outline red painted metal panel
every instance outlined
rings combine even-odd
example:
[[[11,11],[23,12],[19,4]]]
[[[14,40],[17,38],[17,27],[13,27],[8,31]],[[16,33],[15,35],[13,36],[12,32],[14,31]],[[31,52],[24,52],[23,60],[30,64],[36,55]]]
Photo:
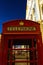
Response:
[[[39,25],[40,26],[38,23],[28,20],[13,20],[15,21],[11,21],[3,24],[3,31],[2,29],[3,33],[7,33],[11,34],[9,33],[17,34],[15,33],[20,34],[20,33],[23,34],[25,33],[26,34],[31,34],[29,33],[33,34],[31,33],[36,34],[37,32],[37,35],[40,31]],[[28,31],[7,31],[7,27],[10,27],[8,26],[12,27],[16,26],[17,27],[21,27],[19,26],[24,27],[22,26],[26,27],[30,27],[28,26],[35,27],[36,27],[36,31],[30,31],[32,32]],[[25,25],[22,25],[18,24],[22,21],[24,24]]]

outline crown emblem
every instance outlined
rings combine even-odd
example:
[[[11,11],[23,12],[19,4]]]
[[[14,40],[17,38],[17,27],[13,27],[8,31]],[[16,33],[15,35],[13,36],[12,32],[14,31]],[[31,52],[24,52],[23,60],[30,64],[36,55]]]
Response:
[[[19,21],[19,25],[24,25],[24,22],[21,21],[20,23]]]

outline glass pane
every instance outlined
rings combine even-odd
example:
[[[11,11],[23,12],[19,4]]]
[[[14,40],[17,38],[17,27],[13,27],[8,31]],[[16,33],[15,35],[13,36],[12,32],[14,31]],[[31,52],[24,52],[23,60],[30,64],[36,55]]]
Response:
[[[30,60],[30,52],[26,50],[27,51],[21,50],[12,50],[12,60]],[[31,57],[32,57],[32,56],[31,55]]]
[[[12,65],[38,65],[37,62],[29,63],[31,62],[12,62]]]
[[[14,40],[13,38],[13,44],[11,45],[30,45],[31,48],[32,46],[32,39],[18,39]]]
[[[12,49],[21,49],[19,48],[23,49],[26,48],[26,45],[12,45]]]
[[[15,65],[27,65],[27,63],[19,62],[17,63],[16,61]]]
[[[28,43],[27,41],[29,40],[25,39],[24,40],[22,39],[18,39],[14,40],[13,38],[13,45],[20,45],[18,44],[23,45],[29,44]]]
[[[27,58],[27,54],[26,51],[22,50],[12,50],[12,58],[15,59],[26,59]]]
[[[18,61],[26,61],[24,60],[29,61],[36,60],[38,55],[37,56],[37,51],[35,50],[31,50],[28,48],[32,48],[32,39],[24,40],[20,40],[16,39],[15,41],[13,38],[12,45],[11,44],[11,40],[8,40],[8,61],[7,65],[11,65],[9,64],[14,65],[37,65],[37,63],[33,61],[33,63],[28,62],[24,63],[26,62],[13,62],[17,60]],[[34,46],[36,49],[36,39],[34,39]],[[11,60],[11,64],[10,62]],[[15,49],[16,49],[16,50],[15,51]],[[30,50],[27,50],[28,49]]]
[[[29,63],[27,63],[27,65],[32,65]]]
[[[8,49],[8,60],[10,60],[10,49]]]
[[[32,39],[29,39],[28,42],[28,43],[29,46],[27,47],[32,48]]]
[[[14,46],[13,44],[12,49],[12,59],[15,60],[20,59],[18,60],[23,59],[21,60],[25,59],[26,61],[26,59],[31,60],[33,59],[33,51],[31,50],[27,50],[25,49],[29,48],[29,45],[16,45]],[[20,49],[18,50],[13,50],[15,49]],[[23,50],[24,48],[25,50]]]

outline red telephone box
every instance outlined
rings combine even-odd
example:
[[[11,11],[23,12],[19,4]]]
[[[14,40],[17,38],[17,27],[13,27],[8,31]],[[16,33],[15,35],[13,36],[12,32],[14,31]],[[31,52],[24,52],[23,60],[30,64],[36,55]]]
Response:
[[[3,23],[2,36],[2,41],[1,39],[2,43],[1,41],[2,45],[2,61],[1,65],[43,65],[43,54],[42,50],[43,52],[42,47],[42,41],[41,36],[40,27],[39,23],[34,22],[29,20],[14,20],[12,21],[8,21],[10,22]]]

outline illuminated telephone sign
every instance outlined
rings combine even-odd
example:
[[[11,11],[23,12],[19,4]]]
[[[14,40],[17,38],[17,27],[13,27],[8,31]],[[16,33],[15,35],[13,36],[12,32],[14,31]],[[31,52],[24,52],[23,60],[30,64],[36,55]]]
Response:
[[[36,27],[7,27],[7,31],[36,31]]]

